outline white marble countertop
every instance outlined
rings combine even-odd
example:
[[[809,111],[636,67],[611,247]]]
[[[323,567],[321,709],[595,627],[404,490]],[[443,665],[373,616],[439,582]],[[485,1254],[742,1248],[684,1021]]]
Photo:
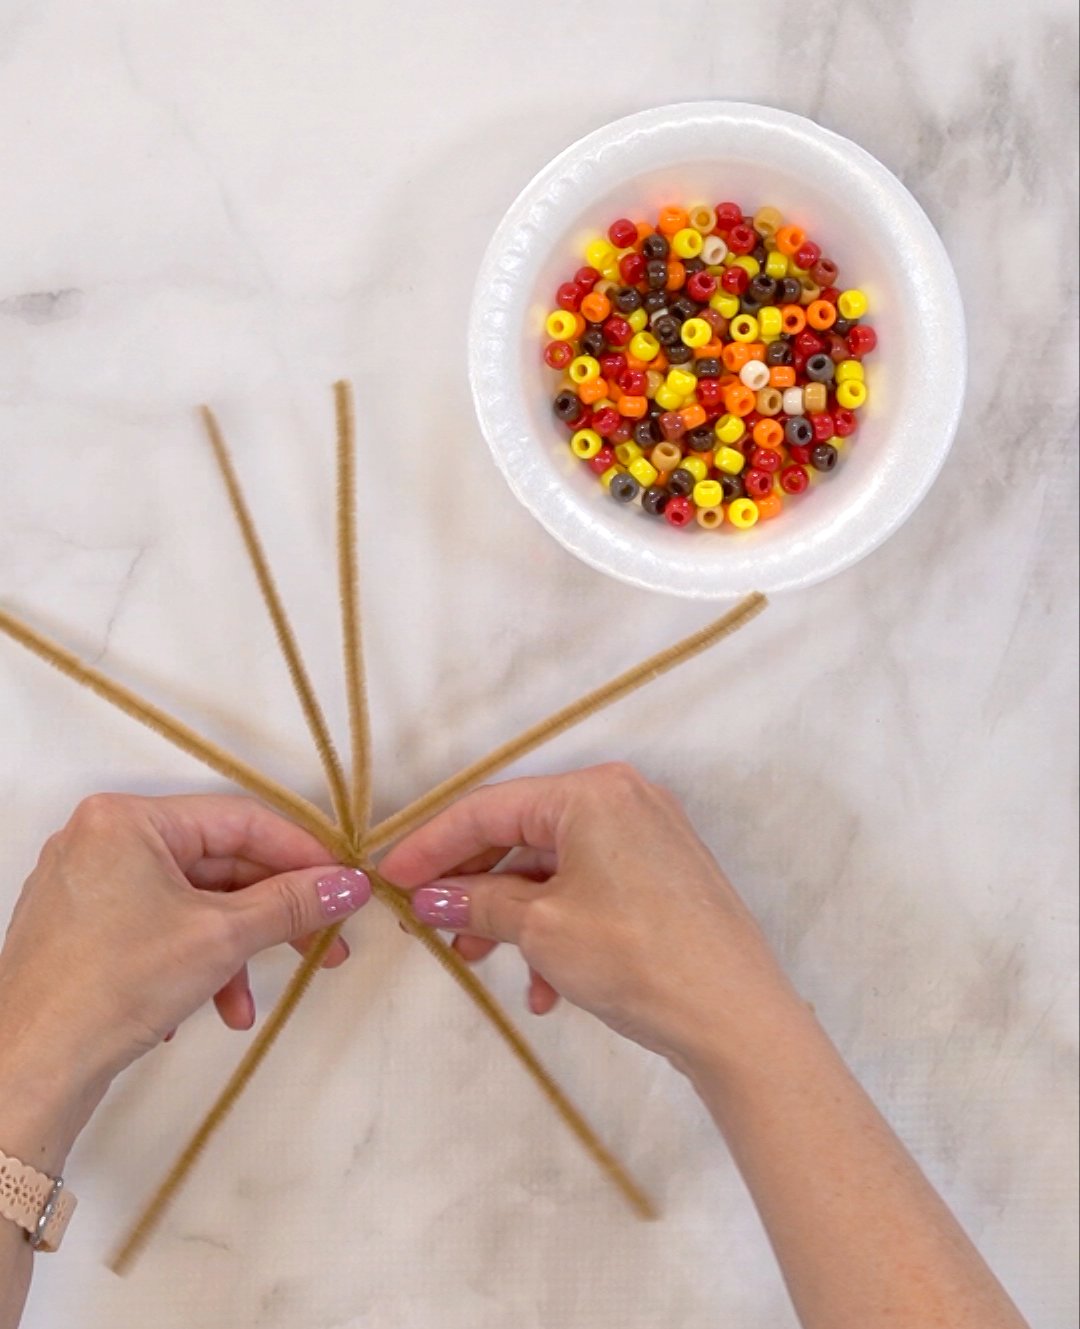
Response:
[[[337,729],[342,730],[331,553],[329,381],[345,373],[357,380],[366,446],[361,502],[382,812],[613,669],[705,621],[707,608],[636,593],[576,565],[510,499],[475,430],[464,369],[463,331],[471,282],[490,232],[523,181],[565,144],[605,120],[663,101],[719,96],[781,104],[856,138],[905,179],[939,227],[956,263],[970,317],[973,368],[966,419],[946,472],[905,530],[853,572],[777,604],[747,635],[526,763],[538,771],[624,756],[679,791],[848,1056],[1039,1329],[1074,1329],[1076,1213],[1074,761],[1076,431],[1074,143],[1076,28],[1067,0],[980,4],[626,5],[396,3],[2,0],[0,31],[0,599],[311,794],[319,776],[190,409],[204,398],[220,406]],[[384,916],[352,924],[356,961],[319,988],[132,1278],[117,1281],[101,1265],[107,1249],[239,1054],[243,1042],[201,1017],[119,1085],[71,1162],[83,1208],[63,1257],[41,1265],[27,1329],[219,1329],[781,1329],[794,1323],[766,1244],[724,1148],[675,1074],[571,1012],[534,1031],[547,1058],[664,1205],[664,1223],[641,1227],[626,1214],[443,977]],[[43,839],[85,794],[104,788],[162,792],[216,787],[200,769],[9,646],[0,644],[0,911],[6,912]],[[522,977],[507,957],[488,966],[494,988],[517,1003]],[[255,973],[264,1009],[290,966],[280,955]],[[393,247],[427,236],[406,262]]]

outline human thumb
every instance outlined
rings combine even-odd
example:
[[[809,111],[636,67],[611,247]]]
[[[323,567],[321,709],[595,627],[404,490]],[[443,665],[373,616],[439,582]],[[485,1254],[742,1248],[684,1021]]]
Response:
[[[275,945],[296,940],[327,928],[351,915],[368,903],[372,894],[370,881],[364,872],[349,867],[330,868],[323,867],[289,872],[267,879],[225,897],[237,914],[245,949],[251,955]]]

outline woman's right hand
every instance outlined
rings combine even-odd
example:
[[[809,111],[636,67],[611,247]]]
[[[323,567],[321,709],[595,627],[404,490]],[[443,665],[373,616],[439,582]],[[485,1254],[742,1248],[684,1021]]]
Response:
[[[691,1071],[701,1056],[736,1055],[762,1016],[798,1003],[758,926],[673,797],[626,765],[607,765],[553,778],[521,779],[481,789],[459,801],[389,851],[379,870],[390,880],[413,893],[414,911],[424,923],[459,934],[455,946],[469,961],[483,958],[499,941],[517,944],[532,971],[530,1006],[543,1015],[563,996],[597,1015],[612,1028]]]

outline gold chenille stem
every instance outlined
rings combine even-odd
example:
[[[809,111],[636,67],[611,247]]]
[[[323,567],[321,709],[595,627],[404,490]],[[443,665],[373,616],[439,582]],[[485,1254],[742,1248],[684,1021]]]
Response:
[[[246,551],[271,621],[295,692],[322,763],[338,823],[351,840],[355,833],[348,788],[343,768],[301,652],[298,640],[287,613],[220,425],[210,408],[203,405],[200,412]]]

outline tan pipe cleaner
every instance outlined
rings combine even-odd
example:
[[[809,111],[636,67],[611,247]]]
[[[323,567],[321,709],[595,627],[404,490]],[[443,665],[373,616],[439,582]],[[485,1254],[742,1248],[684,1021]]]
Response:
[[[370,826],[373,787],[369,712],[362,645],[357,562],[355,410],[350,385],[342,381],[333,386],[337,427],[337,543],[346,686],[351,737],[351,779],[347,778],[313,687],[218,422],[207,407],[200,411],[229,500],[294,688],[325,773],[335,818],[88,664],[1,608],[0,631],[231,782],[255,795],[310,832],[344,864],[363,868],[370,876],[375,896],[442,966],[490,1022],[570,1130],[641,1218],[656,1218],[654,1204],[583,1118],[486,987],[439,934],[415,920],[406,894],[378,875],[369,855],[404,836],[480,782],[594,714],[731,635],[762,611],[766,597],[753,593],[717,621],[651,657],[493,750],[374,827]],[[119,1274],[130,1268],[207,1146],[252,1079],[307,992],[340,929],[340,923],[320,933],[229,1080],[120,1245],[109,1266]]]

